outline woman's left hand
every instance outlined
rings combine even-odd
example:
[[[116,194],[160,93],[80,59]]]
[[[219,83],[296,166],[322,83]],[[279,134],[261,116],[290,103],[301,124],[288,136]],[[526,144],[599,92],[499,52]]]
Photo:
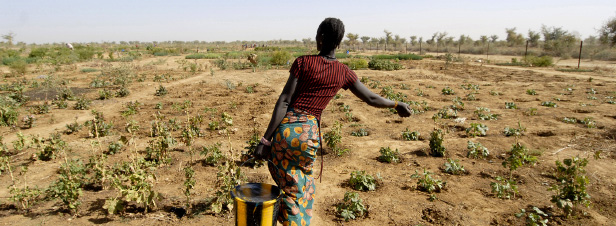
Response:
[[[261,143],[259,143],[256,148],[254,152],[254,156],[255,158],[260,160],[267,159],[270,154],[268,150],[267,152],[266,146]]]
[[[401,102],[399,102],[397,107],[395,109],[400,117],[409,117],[412,113],[410,109],[408,104]]]

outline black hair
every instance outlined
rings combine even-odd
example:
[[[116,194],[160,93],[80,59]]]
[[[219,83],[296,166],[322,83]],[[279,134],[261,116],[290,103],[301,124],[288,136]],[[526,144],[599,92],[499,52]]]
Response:
[[[341,42],[344,37],[345,30],[343,22],[339,19],[335,18],[327,18],[319,25],[318,32],[321,33],[316,35],[322,35],[323,37],[322,49],[329,50],[335,49],[339,46]]]

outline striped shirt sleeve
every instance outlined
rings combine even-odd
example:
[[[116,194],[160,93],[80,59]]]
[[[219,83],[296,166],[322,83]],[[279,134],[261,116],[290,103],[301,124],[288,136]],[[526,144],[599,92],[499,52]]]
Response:
[[[293,63],[291,67],[290,72],[295,78],[299,79],[301,74],[302,68],[303,57],[298,57]]]
[[[342,88],[345,90],[346,90],[352,86],[358,79],[357,75],[351,70],[347,67],[346,74],[345,72],[344,80]]]

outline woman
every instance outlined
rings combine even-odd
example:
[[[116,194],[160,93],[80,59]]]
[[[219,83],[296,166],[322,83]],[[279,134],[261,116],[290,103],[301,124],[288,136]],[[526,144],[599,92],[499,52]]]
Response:
[[[407,104],[386,99],[372,92],[359,81],[355,73],[345,65],[337,61],[335,57],[335,50],[339,45],[344,36],[344,24],[337,18],[326,18],[318,28],[316,36],[318,55],[301,56],[295,60],[290,70],[290,76],[276,104],[268,127],[254,153],[257,158],[271,159],[274,165],[268,164],[271,175],[278,185],[284,192],[283,202],[278,215],[284,225],[309,225],[313,214],[312,209],[314,201],[315,186],[313,174],[313,163],[315,159],[317,150],[320,146],[319,120],[323,110],[339,89],[350,89],[353,94],[371,106],[382,108],[395,108],[401,117],[407,117],[411,115]]]

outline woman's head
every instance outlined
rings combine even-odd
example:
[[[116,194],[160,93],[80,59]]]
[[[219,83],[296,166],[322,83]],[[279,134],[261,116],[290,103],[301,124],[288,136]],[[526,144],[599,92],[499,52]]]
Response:
[[[327,18],[319,25],[316,36],[317,48],[319,50],[324,50],[328,51],[337,48],[341,42],[344,36],[345,30],[344,25],[342,21],[336,18]]]

